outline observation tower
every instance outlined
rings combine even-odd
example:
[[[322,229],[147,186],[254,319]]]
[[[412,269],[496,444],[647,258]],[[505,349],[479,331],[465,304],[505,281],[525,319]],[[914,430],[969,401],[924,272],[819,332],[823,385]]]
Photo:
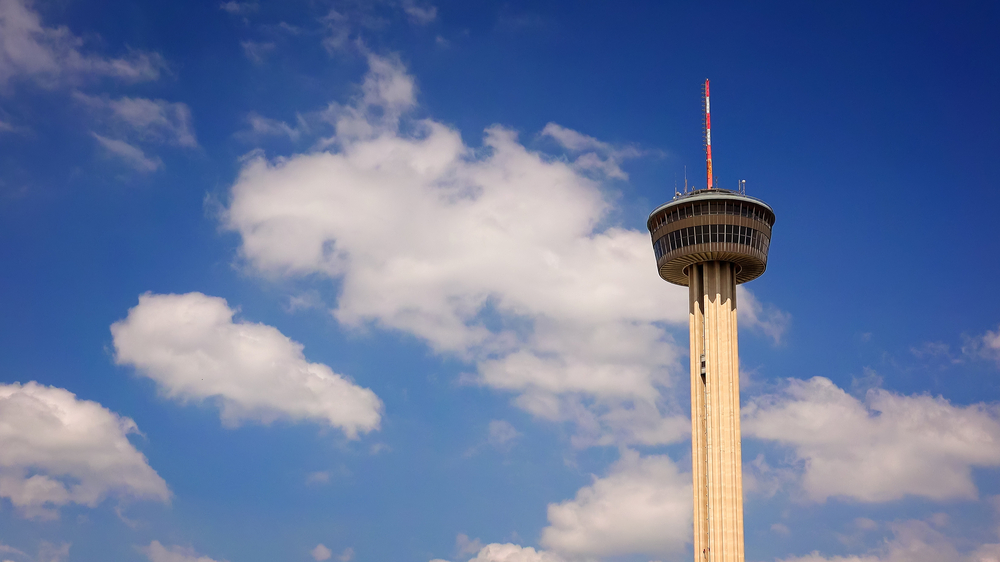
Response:
[[[761,200],[746,196],[743,181],[738,191],[719,189],[713,185],[709,83],[706,79],[704,86],[705,144],[707,155],[707,188],[676,194],[671,201],[656,208],[650,215],[647,226],[651,234],[659,274],[666,282],[689,287],[690,367],[692,419],[692,448],[694,499],[694,550],[696,562],[744,562],[743,509],[736,285],[758,278],[766,269],[771,232],[775,217],[773,210]]]

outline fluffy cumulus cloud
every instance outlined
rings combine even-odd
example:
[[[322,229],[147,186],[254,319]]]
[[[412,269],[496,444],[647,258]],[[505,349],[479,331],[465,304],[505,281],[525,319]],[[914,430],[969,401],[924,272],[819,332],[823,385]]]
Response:
[[[471,540],[464,534],[459,534],[456,543],[456,549],[461,560],[465,560],[469,554],[476,553],[475,557],[468,559],[468,562],[566,562],[566,560],[558,554],[550,551],[542,550],[510,543],[494,543],[482,546],[479,539]],[[429,562],[449,562],[442,559],[434,559]]]
[[[95,402],[79,399],[68,390],[31,383],[0,385],[0,497],[8,500],[25,516],[49,519],[58,515],[57,508],[71,503],[94,507],[110,495],[121,498],[167,501],[170,496],[166,483],[149,465],[146,458],[129,442],[128,435],[139,431],[131,419],[117,415]]]
[[[802,471],[801,484],[806,497],[815,501],[841,496],[869,502],[888,501],[911,495],[938,500],[977,497],[977,490],[972,477],[972,467],[1000,467],[1000,412],[996,407],[980,404],[956,406],[943,399],[925,395],[903,396],[880,389],[869,390],[864,400],[857,399],[824,378],[816,377],[806,381],[791,379],[781,392],[753,399],[744,410],[744,435],[777,442],[791,447]]]
[[[83,41],[65,27],[51,27],[43,25],[39,13],[33,9],[30,0],[0,0],[0,88],[15,80],[29,80],[46,87],[52,87],[67,83],[75,83],[87,78],[110,77],[132,82],[158,79],[165,65],[163,59],[157,54],[133,51],[120,58],[107,58],[82,51]]]
[[[563,562],[562,558],[554,553],[541,550],[537,550],[531,547],[524,547],[509,543],[505,544],[493,543],[484,547],[478,552],[477,556],[469,560],[469,562]]]
[[[332,556],[332,551],[323,544],[318,544],[315,548],[310,551],[311,556],[318,562],[321,562],[330,559]]]
[[[214,559],[197,553],[192,549],[188,547],[177,546],[167,547],[163,545],[158,541],[154,540],[147,546],[140,549],[146,555],[150,562],[218,562]]]
[[[647,232],[604,225],[612,208],[601,187],[602,176],[583,172],[572,163],[524,148],[514,132],[495,125],[486,130],[482,148],[467,147],[458,131],[432,119],[408,118],[415,105],[415,83],[397,61],[371,56],[369,71],[355,100],[348,105],[332,104],[323,115],[335,131],[312,152],[269,161],[260,153],[246,160],[232,191],[223,222],[243,239],[240,250],[249,265],[264,275],[337,280],[341,289],[333,314],[345,326],[375,325],[417,336],[438,352],[453,354],[477,364],[476,382],[515,394],[517,404],[544,419],[576,422],[578,443],[664,443],[683,439],[687,432],[686,414],[664,397],[682,352],[665,327],[687,325],[687,302],[685,289],[667,285],[657,277]],[[597,140],[551,125],[546,133],[568,146],[604,150]]]
[[[579,490],[574,499],[547,507],[550,526],[542,530],[541,545],[569,557],[589,558],[636,553],[663,555],[681,553],[691,540],[692,510],[692,485],[690,473],[682,473],[668,456],[640,457],[637,452],[626,450],[608,475]]]
[[[233,320],[234,312],[223,299],[198,293],[180,295],[142,294],[137,306],[129,310],[128,316],[111,327],[117,364],[134,366],[139,373],[154,380],[166,395],[183,401],[209,399],[218,400],[224,425],[232,427],[248,421],[268,424],[276,420],[309,420],[340,428],[351,438],[378,428],[383,404],[372,391],[357,385],[322,364],[308,362],[303,355],[303,346],[285,336],[272,326]]]

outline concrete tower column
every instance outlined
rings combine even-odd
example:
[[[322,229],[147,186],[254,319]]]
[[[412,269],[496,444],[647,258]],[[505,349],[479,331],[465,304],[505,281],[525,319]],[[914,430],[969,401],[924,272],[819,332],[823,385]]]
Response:
[[[736,294],[737,265],[723,261],[710,261],[689,265],[688,270],[690,309],[691,398],[692,408],[692,446],[694,497],[694,545],[696,562],[743,562],[743,510],[741,458],[739,379]]]

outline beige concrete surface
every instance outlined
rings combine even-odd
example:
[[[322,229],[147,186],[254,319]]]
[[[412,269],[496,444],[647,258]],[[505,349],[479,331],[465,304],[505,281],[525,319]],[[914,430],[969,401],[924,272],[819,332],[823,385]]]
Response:
[[[694,498],[694,549],[696,562],[744,562],[739,377],[735,266],[729,262],[712,261],[689,266],[692,439]]]

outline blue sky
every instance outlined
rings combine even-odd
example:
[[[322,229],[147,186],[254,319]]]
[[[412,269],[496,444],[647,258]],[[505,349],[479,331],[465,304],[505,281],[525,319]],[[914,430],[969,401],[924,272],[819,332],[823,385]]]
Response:
[[[777,214],[768,272],[739,292],[747,560],[758,562],[1000,561],[1000,306],[993,295],[1000,270],[999,193],[992,164],[1000,147],[998,7],[992,3],[703,4],[389,1],[160,3],[0,0],[0,561],[253,562],[271,560],[544,562],[689,560],[691,547],[686,291],[658,279],[644,219],[685,181],[704,187],[699,84],[712,79],[714,167],[721,188],[746,179],[748,194],[768,201]]]

